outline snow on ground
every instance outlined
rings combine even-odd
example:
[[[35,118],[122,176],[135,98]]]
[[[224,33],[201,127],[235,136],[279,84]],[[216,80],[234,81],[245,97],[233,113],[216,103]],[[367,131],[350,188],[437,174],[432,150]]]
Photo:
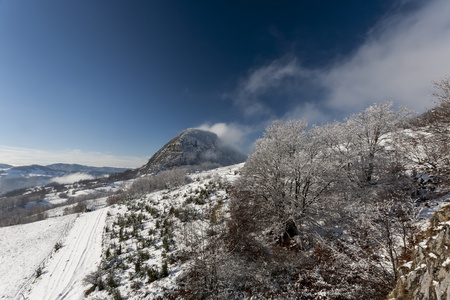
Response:
[[[95,211],[78,215],[73,214],[60,217],[53,217],[64,212],[64,207],[59,207],[47,212],[52,218],[39,222],[9,227],[0,228],[0,265],[2,270],[0,274],[0,300],[9,299],[27,299],[31,300],[60,299],[79,299],[84,298],[84,292],[91,287],[86,285],[82,282],[86,275],[97,269],[101,261],[102,252],[106,249],[101,247],[104,237],[103,231],[106,223],[108,208],[104,208],[107,197],[87,201],[88,207],[92,207]],[[197,193],[209,186],[209,182],[216,182],[230,183],[237,178],[242,164],[190,175],[194,182],[170,191],[166,190],[148,194],[142,199],[136,199],[132,201],[137,203],[143,201],[155,208],[161,214],[167,214],[172,206],[181,208],[190,196],[194,197]],[[165,290],[172,290],[177,277],[183,272],[184,264],[169,263],[169,276],[156,281],[145,289],[149,298],[157,297]],[[146,263],[153,265],[159,269],[164,259],[162,239],[155,238],[155,243],[153,251],[149,250],[151,257]],[[224,190],[218,190],[208,198],[212,205],[221,199],[226,207],[226,194]],[[111,209],[112,215],[107,226],[112,227],[112,223],[117,215],[127,213],[129,209],[122,205]],[[130,296],[130,286],[131,282],[122,275],[123,285],[119,288],[124,295]],[[177,251],[176,246],[182,237],[182,231],[176,229],[173,233],[174,244],[169,254]],[[187,206],[192,206],[196,214],[208,209],[208,205],[198,205],[193,203]],[[144,227],[147,231],[154,228],[158,219],[146,222]],[[108,299],[112,295],[98,291],[89,297],[104,296]],[[128,252],[127,257],[137,249],[132,249],[132,244],[125,243],[128,247],[123,249]],[[36,270],[42,265],[42,274],[39,278],[35,278]],[[55,252],[54,247],[59,241],[63,247]],[[56,193],[53,200],[49,197],[49,201],[56,200]],[[173,225],[181,225],[180,220]],[[146,293],[138,293],[141,297]],[[110,189],[117,189],[113,185]],[[199,224],[204,222],[197,220]]]
[[[420,229],[420,231],[424,231],[428,229],[429,225],[429,221],[433,214],[449,204],[450,206],[450,194],[448,194],[441,197],[427,202],[427,206],[423,206],[421,211],[419,217],[420,218],[417,224],[417,225]]]
[[[177,280],[189,267],[192,263],[192,255],[194,248],[206,247],[206,242],[199,246],[196,241],[204,235],[209,226],[210,214],[214,211],[217,218],[228,214],[228,198],[225,188],[239,177],[239,172],[243,164],[190,174],[191,183],[172,189],[168,189],[152,192],[139,197],[127,200],[124,204],[118,204],[109,208],[110,215],[107,219],[103,253],[102,280],[107,286],[102,290],[97,289],[89,295],[87,299],[113,299],[113,290],[117,291],[128,299],[153,299],[164,298],[164,293],[169,293],[175,289]],[[168,264],[168,275],[162,275],[164,261]],[[110,281],[115,282],[117,286],[113,288],[108,287]],[[151,279],[149,273],[157,274],[155,278]],[[137,270],[138,260],[140,266]]]
[[[62,217],[49,219],[33,223],[0,228],[0,267],[2,271],[0,273],[0,299],[22,299],[21,294],[32,281],[34,278],[35,272],[39,265],[47,259],[51,253],[55,244],[69,231],[77,215],[69,215]]]
[[[102,259],[114,266],[110,271],[119,284],[117,290],[129,299],[154,299],[175,288],[177,279],[188,267],[192,262],[190,257],[185,261],[176,261],[177,257],[190,251],[190,247],[196,247],[192,241],[206,232],[211,211],[216,215],[228,216],[228,199],[225,187],[237,179],[243,164],[188,175],[193,182],[177,188],[149,193],[138,198],[128,200],[125,204],[104,208],[107,197],[87,201],[88,207],[95,211],[81,215],[76,219],[76,215],[52,218],[36,223],[0,228],[0,299],[83,299],[85,291],[92,287],[83,283],[85,276],[98,268]],[[137,275],[135,264],[139,255],[149,255],[143,261],[143,267],[152,268],[160,272],[164,261],[168,262],[169,273],[167,277],[161,277],[150,283],[146,275]],[[421,211],[421,222],[424,226],[433,213],[450,202],[450,194],[433,201]],[[118,219],[131,220],[133,216],[142,216],[143,220],[137,236],[133,238],[133,228],[129,225],[123,227],[124,239],[118,238],[121,234]],[[97,289],[87,298],[92,299],[107,299],[113,296],[106,290],[101,291]],[[63,214],[66,206],[52,209],[47,212],[51,217]],[[107,248],[118,260],[119,264],[115,265],[105,258]],[[106,187],[110,191],[130,185],[132,181],[128,181]],[[173,215],[188,213],[194,218],[188,223]],[[41,263],[45,264],[40,278],[35,279],[35,271]],[[93,189],[74,192],[77,196],[93,193]],[[54,253],[53,248],[57,241],[62,241],[62,248]],[[50,201],[60,200],[56,193],[45,200]],[[204,200],[200,199],[203,191],[208,191]],[[170,244],[166,247],[163,242],[166,237]],[[172,225],[165,226],[165,220],[169,220]],[[122,254],[116,254],[120,244]],[[141,285],[137,286],[133,284],[142,280]],[[108,230],[104,233],[105,224]],[[106,217],[109,210],[110,216]],[[106,280],[107,274],[102,279]]]
[[[62,246],[47,263],[40,278],[36,280],[27,296],[27,299],[53,300],[58,299],[78,299],[83,298],[84,292],[87,288],[83,285],[83,278],[89,273],[97,269],[100,260],[102,249],[102,233],[105,223],[107,212],[107,208],[83,214],[76,220],[74,225],[68,234]]]
[[[54,205],[58,205],[63,203],[67,201],[67,198],[61,198],[59,195],[61,194],[56,192],[57,193],[50,193],[46,195],[44,201],[48,202],[50,204]]]
[[[77,203],[76,203],[68,205],[62,206],[47,210],[46,212],[48,217],[50,218],[54,217],[63,216],[65,213],[65,209],[69,209],[69,210],[77,205]],[[107,206],[107,198],[109,197],[102,197],[100,198],[90,200],[86,200],[87,207],[92,210],[96,210]]]

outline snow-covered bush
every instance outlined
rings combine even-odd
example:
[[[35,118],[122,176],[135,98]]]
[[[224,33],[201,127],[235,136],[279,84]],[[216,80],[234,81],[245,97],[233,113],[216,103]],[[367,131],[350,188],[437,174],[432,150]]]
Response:
[[[40,265],[36,270],[35,273],[35,277],[38,278],[42,275],[43,271],[43,269]]]
[[[186,183],[189,179],[186,177],[187,169],[188,168],[181,167],[168,170],[162,171],[155,175],[149,175],[136,179],[128,190],[129,195],[132,197],[138,197],[145,194],[158,190],[168,189],[179,186]]]
[[[400,148],[396,147],[396,139],[411,114],[404,108],[395,111],[391,102],[373,105],[361,113],[353,115],[343,123],[309,127],[304,121],[275,122],[267,128],[263,138],[257,141],[255,151],[248,159],[231,192],[228,244],[232,250],[233,259],[246,261],[244,269],[256,269],[258,274],[244,275],[249,285],[244,288],[248,296],[261,290],[258,283],[248,278],[268,276],[274,278],[273,272],[292,279],[286,281],[268,280],[262,294],[268,296],[275,290],[280,293],[288,293],[290,284],[296,286],[290,297],[316,297],[320,294],[329,299],[342,297],[350,299],[383,299],[396,280],[396,269],[408,247],[413,233],[405,219],[413,221],[415,200],[410,196],[414,188],[414,178],[409,175]],[[236,279],[244,273],[235,270],[230,276]],[[294,268],[285,265],[292,258]]]

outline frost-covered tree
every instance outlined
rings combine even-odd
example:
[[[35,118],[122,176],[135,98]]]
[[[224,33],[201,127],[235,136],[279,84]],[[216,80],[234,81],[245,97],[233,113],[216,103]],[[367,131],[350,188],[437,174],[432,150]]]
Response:
[[[336,179],[336,173],[341,167],[335,165],[335,160],[330,156],[322,137],[322,130],[319,126],[309,129],[305,120],[284,122],[276,121],[268,127],[263,137],[256,142],[256,150],[248,159],[243,169],[241,179],[237,186],[240,195],[246,194],[248,200],[246,209],[252,212],[255,222],[267,231],[281,236],[286,240],[303,232],[312,206],[317,203]]]
[[[433,82],[436,92],[433,93],[436,105],[420,116],[410,129],[409,133],[403,137],[402,145],[406,150],[406,157],[417,171],[421,175],[434,178],[435,182],[443,181],[447,183],[450,173],[450,81],[450,77],[448,76],[440,80]]]
[[[336,122],[328,125],[308,127],[305,121],[274,122],[257,142],[255,151],[248,159],[238,180],[231,191],[229,231],[231,252],[237,254],[239,259],[251,260],[254,267],[272,273],[280,272],[285,277],[292,276],[296,272],[283,265],[282,272],[276,267],[288,260],[286,252],[280,250],[274,241],[279,240],[281,244],[297,251],[291,258],[296,262],[299,276],[295,285],[298,289],[297,297],[314,298],[320,290],[329,289],[346,298],[383,299],[392,286],[396,276],[396,269],[410,244],[412,229],[409,221],[414,213],[414,199],[410,198],[412,181],[405,164],[403,152],[398,141],[411,114],[406,108],[394,109],[391,102],[374,105],[362,112],[351,116],[344,123]],[[265,262],[272,261],[262,266],[258,259]],[[259,277],[264,277],[262,270]]]
[[[436,100],[436,106],[431,111],[431,112],[437,120],[443,123],[448,124],[450,123],[450,76],[447,76],[439,80],[433,82],[434,87],[436,91],[432,94]],[[446,130],[449,130],[448,126]]]
[[[374,104],[362,112],[353,115],[347,119],[343,129],[347,138],[348,144],[348,149],[353,156],[352,164],[355,170],[355,174],[359,176],[359,182],[362,184],[375,184],[382,179],[382,175],[389,171],[389,167],[395,166],[396,160],[392,158],[391,154],[395,154],[396,150],[395,145],[396,137],[399,130],[407,121],[412,114],[406,107],[402,107],[398,110],[393,110],[393,102],[385,102],[380,104]]]
[[[364,203],[362,212],[354,216],[356,222],[352,227],[352,234],[355,239],[361,246],[370,258],[371,263],[383,262],[383,256],[387,258],[389,262],[389,267],[384,270],[391,282],[397,281],[397,267],[409,259],[410,251],[413,244],[416,231],[415,225],[418,219],[420,211],[415,202],[415,198],[410,197],[408,191],[400,190],[381,191],[368,202]],[[379,266],[386,266],[383,263]]]

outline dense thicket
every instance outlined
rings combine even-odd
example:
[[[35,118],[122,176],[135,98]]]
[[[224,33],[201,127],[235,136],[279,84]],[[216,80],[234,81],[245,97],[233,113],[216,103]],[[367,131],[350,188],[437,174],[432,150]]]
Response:
[[[223,244],[213,243],[210,248],[211,255],[221,252],[212,272],[190,278],[190,283],[201,294],[202,282],[214,279],[214,292],[203,284],[204,298],[237,298],[253,296],[260,298],[276,297],[306,299],[384,299],[397,280],[397,267],[409,258],[411,248],[414,243],[415,225],[419,211],[419,203],[446,191],[443,183],[449,174],[450,81],[448,77],[435,83],[437,105],[422,116],[415,116],[406,108],[395,109],[392,102],[376,104],[342,122],[318,126],[308,126],[304,120],[275,121],[266,130],[263,137],[256,142],[256,148],[245,164],[240,177],[231,190],[230,213],[227,230],[220,238]]]
[[[410,196],[415,188],[415,179],[406,172],[396,141],[401,138],[401,131],[410,116],[406,109],[394,110],[391,102],[373,105],[364,111],[349,118],[345,122],[309,128],[304,121],[274,122],[266,131],[263,138],[257,141],[256,149],[243,168],[241,179],[234,187],[230,231],[232,240],[245,252],[245,248],[263,248],[277,267],[286,260],[283,247],[290,249],[290,256],[296,257],[293,268],[282,268],[280,272],[293,279],[285,284],[296,286],[292,291],[286,285],[284,293],[291,291],[295,297],[313,297],[327,289],[327,295],[348,298],[374,297],[387,294],[396,278],[396,267],[402,254],[406,251],[411,234],[409,224],[401,227],[400,216],[408,215],[404,222],[411,220],[409,215],[414,214],[413,200]],[[393,240],[395,235],[401,228],[405,229],[403,251]],[[381,254],[387,255],[389,264],[384,263]],[[251,241],[241,235],[255,237]]]

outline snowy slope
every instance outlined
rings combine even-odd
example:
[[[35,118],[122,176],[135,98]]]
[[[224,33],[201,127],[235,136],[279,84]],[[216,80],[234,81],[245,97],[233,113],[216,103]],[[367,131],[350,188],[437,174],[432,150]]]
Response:
[[[69,215],[64,217],[54,218],[28,224],[0,228],[0,299],[22,299],[21,294],[34,279],[35,272],[39,265],[47,260],[52,252],[54,246],[70,229],[77,215]]]
[[[194,263],[195,255],[208,247],[205,238],[209,229],[220,230],[224,224],[217,220],[228,218],[229,213],[227,187],[237,179],[243,164],[240,164],[189,175],[192,182],[186,185],[145,194],[138,197],[129,198],[123,203],[76,216],[72,215],[19,226],[0,228],[0,299],[84,299],[86,290],[91,289],[91,294],[85,299],[112,299],[114,289],[127,299],[156,299],[172,293],[177,287],[178,281]],[[82,282],[86,275],[98,270],[102,270],[102,280],[106,285],[110,276],[118,285],[111,289],[102,289]],[[160,274],[164,263],[168,264],[168,274],[151,278],[149,270],[154,270]],[[431,211],[437,209],[445,199],[437,199],[436,204],[421,213],[427,219]],[[35,269],[44,261],[43,273],[38,279],[34,278]],[[53,247],[57,241],[62,241],[62,248],[54,253]],[[92,206],[98,207],[106,202],[104,197],[91,202],[102,202]],[[122,187],[130,185],[132,181],[123,183]],[[137,261],[141,262],[139,270],[137,266]],[[215,225],[210,223],[213,217]],[[60,214],[63,208],[58,208]]]
[[[47,263],[41,276],[32,287],[26,298],[31,299],[51,300],[58,299],[79,299],[83,297],[85,287],[83,284],[83,278],[90,272],[96,269],[99,262],[102,249],[102,231],[104,226],[107,213],[107,209],[102,209],[89,213],[82,214],[76,221],[73,227],[68,234],[61,249],[59,249]]]
[[[183,276],[192,264],[196,249],[207,247],[207,242],[201,240],[211,226],[210,221],[213,213],[216,220],[216,230],[225,224],[219,221],[228,215],[228,196],[226,192],[227,186],[239,177],[239,171],[244,164],[239,164],[190,175],[193,182],[173,189],[167,189],[146,194],[141,197],[129,199],[123,204],[118,204],[111,207],[106,222],[104,237],[103,260],[101,265],[102,280],[105,285],[101,290],[97,287],[86,299],[112,299],[114,292],[128,299],[164,299],[166,293],[170,293],[176,289],[178,277]],[[166,261],[168,269],[167,275],[162,275],[162,267]],[[115,287],[108,286],[111,281],[116,282]]]

